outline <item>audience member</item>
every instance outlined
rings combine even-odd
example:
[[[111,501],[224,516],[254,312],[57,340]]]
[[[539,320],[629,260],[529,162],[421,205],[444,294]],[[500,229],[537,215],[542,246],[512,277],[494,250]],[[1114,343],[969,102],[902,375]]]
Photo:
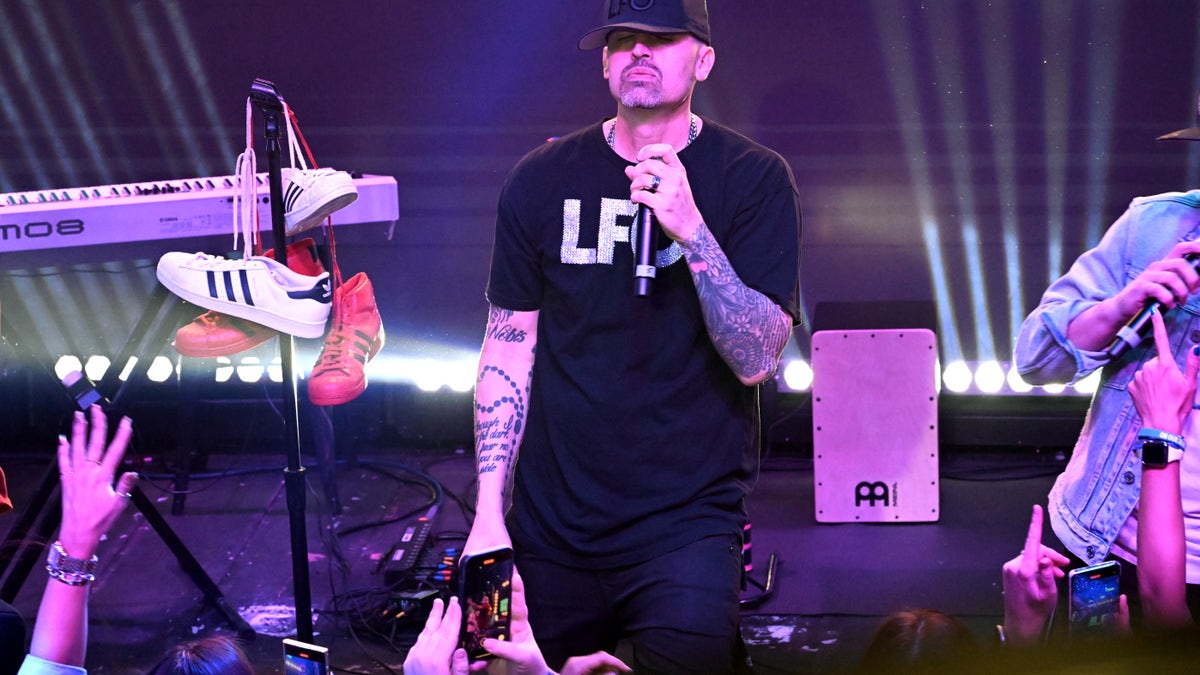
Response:
[[[514,572],[512,584],[511,641],[501,641],[489,638],[484,640],[483,646],[497,658],[470,664],[465,650],[459,647],[462,613],[459,599],[452,597],[448,603],[436,598],[425,626],[406,658],[404,665],[404,675],[461,675],[473,670],[486,669],[490,673],[504,673],[512,675],[546,675],[554,672],[547,665],[530,627],[523,580],[518,572]],[[599,675],[607,673],[628,673],[632,670],[616,657],[604,652],[598,652],[568,659],[562,668],[561,675]]]
[[[14,675],[18,670],[23,659],[25,651],[25,632],[24,619],[17,610],[6,602],[0,599],[0,675]],[[0,515],[10,512],[13,506],[8,494],[5,474],[0,467]],[[4,551],[0,553],[7,556],[9,551]]]
[[[1004,603],[1004,622],[999,630],[1005,642],[1015,646],[1033,646],[1045,641],[1058,600],[1058,581],[1066,575],[1065,568],[1071,563],[1067,557],[1042,543],[1044,514],[1041,506],[1036,504],[1032,508],[1032,515],[1025,544],[1021,553],[1003,565],[1002,572]]]
[[[74,413],[70,439],[59,436],[57,453],[62,499],[62,515],[58,539],[51,548],[46,567],[49,577],[38,611],[29,652],[21,666],[20,675],[85,675],[89,587],[98,561],[96,552],[102,537],[124,509],[138,478],[133,472],[116,475],[132,434],[132,421],[124,416],[109,443],[106,415],[98,405],[89,409],[91,420],[90,428],[85,412]],[[252,675],[253,667],[235,641],[222,635],[184,643],[174,648],[151,670],[152,675]]]
[[[957,618],[937,610],[917,609],[896,612],[888,616],[876,630],[859,666],[859,673],[923,673],[945,672],[948,665],[969,662],[980,650],[967,625]]]
[[[1175,628],[1189,625],[1192,620],[1186,600],[1186,561],[1185,534],[1180,477],[1183,446],[1181,435],[1188,416],[1193,411],[1200,365],[1199,346],[1192,347],[1187,356],[1185,368],[1182,372],[1173,356],[1164,320],[1159,312],[1154,312],[1152,319],[1156,356],[1147,361],[1129,384],[1129,391],[1142,424],[1141,438],[1159,434],[1154,449],[1142,444],[1142,480],[1138,507],[1137,580],[1144,620],[1148,628]],[[1156,449],[1160,456],[1150,456]]]
[[[78,410],[74,415],[70,439],[59,436],[57,452],[62,498],[62,516],[58,539],[51,547],[47,565],[49,577],[39,608],[33,631],[29,653],[20,671],[21,675],[49,673],[85,673],[84,667],[87,639],[87,616],[89,589],[98,560],[96,553],[101,538],[124,508],[137,481],[135,473],[116,475],[132,432],[130,418],[122,418],[111,443],[107,443],[107,419],[101,408],[92,405],[90,430],[84,413]]]
[[[149,671],[149,675],[254,675],[254,669],[247,657],[235,639],[224,635],[215,635],[183,643],[174,647]]]

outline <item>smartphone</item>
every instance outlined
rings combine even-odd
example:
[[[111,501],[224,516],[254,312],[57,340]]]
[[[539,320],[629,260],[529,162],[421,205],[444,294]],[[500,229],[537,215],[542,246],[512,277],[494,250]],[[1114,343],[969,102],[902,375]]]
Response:
[[[317,645],[310,644],[286,637],[282,642],[284,647],[284,670],[285,674],[306,675],[327,675],[329,670],[328,659],[328,649]]]
[[[463,557],[459,567],[458,595],[463,612],[460,636],[460,646],[466,650],[470,659],[474,661],[492,656],[482,645],[484,638],[510,640],[513,552],[511,548],[499,548]]]
[[[1120,564],[1116,561],[1108,561],[1100,564],[1071,570],[1068,577],[1069,614],[1069,635],[1072,640],[1100,637],[1116,636],[1118,623]]]

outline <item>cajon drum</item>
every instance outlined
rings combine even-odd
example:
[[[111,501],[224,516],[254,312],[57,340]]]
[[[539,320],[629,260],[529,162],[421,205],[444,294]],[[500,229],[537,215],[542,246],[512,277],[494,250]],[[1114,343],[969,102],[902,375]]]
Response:
[[[931,329],[819,330],[812,338],[815,516],[818,522],[925,522],[938,520],[939,498],[937,406],[938,365],[936,339]]]

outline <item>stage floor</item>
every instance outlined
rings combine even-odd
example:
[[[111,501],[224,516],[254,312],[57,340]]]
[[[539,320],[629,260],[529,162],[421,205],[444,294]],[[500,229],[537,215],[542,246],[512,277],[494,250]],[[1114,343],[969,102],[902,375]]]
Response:
[[[880,618],[897,608],[938,608],[964,618],[985,645],[1002,610],[1000,569],[1022,546],[1032,503],[1042,503],[1063,457],[1026,451],[942,451],[939,521],[931,523],[867,524],[820,524],[815,521],[812,462],[800,456],[769,456],[749,505],[753,527],[753,578],[762,582],[772,553],[778,561],[773,594],[743,612],[743,631],[758,673],[837,673],[853,665]],[[335,516],[311,456],[304,516],[316,643],[329,647],[335,670],[359,673],[397,673],[419,625],[419,604],[410,598],[418,586],[400,574],[384,575],[380,563],[400,540],[405,524],[423,513],[440,488],[445,496],[435,519],[433,560],[462,543],[467,525],[463,503],[472,504],[472,456],[463,450],[370,448],[340,460],[333,485],[343,510]],[[186,496],[173,497],[170,469],[153,453],[131,458],[145,477],[141,489],[218,588],[227,605],[257,632],[245,645],[261,673],[282,673],[281,638],[295,633],[293,562],[282,456],[261,453],[211,455],[205,473],[192,476]],[[144,672],[170,644],[217,631],[233,632],[233,621],[212,607],[141,512],[131,506],[98,551],[102,560],[92,594],[88,667],[95,674]],[[34,450],[7,449],[0,455],[18,511],[0,519],[0,532],[9,529],[47,471],[53,438]],[[31,624],[46,578],[36,565],[13,602]],[[401,582],[389,588],[384,576]]]

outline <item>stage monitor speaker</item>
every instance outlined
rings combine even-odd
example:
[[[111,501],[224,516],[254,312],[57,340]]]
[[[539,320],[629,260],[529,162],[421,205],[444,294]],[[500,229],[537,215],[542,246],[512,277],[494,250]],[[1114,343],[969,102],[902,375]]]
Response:
[[[827,330],[814,333],[812,340],[815,513],[817,522],[936,522],[939,512],[937,401],[938,367],[936,338],[933,331],[922,327],[872,330]]]

